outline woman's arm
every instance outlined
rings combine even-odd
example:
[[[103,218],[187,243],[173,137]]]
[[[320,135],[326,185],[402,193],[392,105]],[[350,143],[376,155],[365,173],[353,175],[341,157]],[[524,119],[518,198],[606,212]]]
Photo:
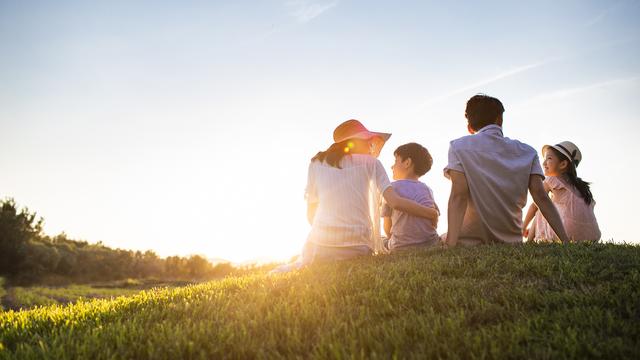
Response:
[[[389,217],[385,216],[384,218],[383,216],[383,225],[384,231],[388,239],[389,238],[391,237],[392,220],[391,217]]]
[[[313,219],[314,219],[318,204],[317,202],[312,202],[314,203],[308,202],[307,207],[307,218],[310,225],[314,224],[313,223]]]
[[[436,224],[440,213],[435,209],[421,205],[411,200],[401,197],[395,192],[390,185],[383,193],[383,196],[389,206],[396,210],[403,211],[412,215],[429,219]]]

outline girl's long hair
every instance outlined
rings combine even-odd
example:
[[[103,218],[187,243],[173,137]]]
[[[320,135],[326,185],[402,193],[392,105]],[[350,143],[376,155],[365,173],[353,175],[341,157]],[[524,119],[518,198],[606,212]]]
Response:
[[[563,154],[551,146],[550,148],[561,160],[568,161],[569,165],[565,174],[570,183],[577,189],[587,205],[590,205],[593,201],[593,196],[590,189],[590,184],[577,176],[577,171],[574,163]]]
[[[355,153],[367,153],[369,143],[365,140],[353,139],[349,139],[341,142],[332,144],[327,150],[318,152],[311,160],[312,162],[317,160],[321,162],[325,162],[331,166],[341,170],[340,163],[344,156]]]

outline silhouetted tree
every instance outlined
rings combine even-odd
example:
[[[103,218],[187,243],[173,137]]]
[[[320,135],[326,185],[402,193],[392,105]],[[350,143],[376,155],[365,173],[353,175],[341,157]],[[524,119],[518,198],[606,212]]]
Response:
[[[43,218],[36,219],[36,213],[31,213],[25,208],[18,211],[15,201],[9,198],[0,202],[0,275],[14,276],[21,270],[21,266],[25,259],[27,251],[27,241],[38,238],[42,230]]]
[[[200,279],[226,275],[234,269],[230,264],[220,264],[214,267],[207,259],[199,255],[194,255],[188,258],[172,256],[162,260],[155,252],[149,250],[144,252],[110,248],[99,242],[95,244],[69,239],[65,233],[52,237],[42,234],[43,218],[36,219],[36,213],[31,213],[25,208],[19,211],[13,198],[0,201],[0,275],[18,283],[32,283],[51,275],[55,277],[78,282],[120,280],[128,278],[142,278],[149,277],[179,279]]]
[[[187,261],[186,266],[188,273],[191,278],[203,278],[208,273],[212,266],[205,258],[199,255],[192,255]]]

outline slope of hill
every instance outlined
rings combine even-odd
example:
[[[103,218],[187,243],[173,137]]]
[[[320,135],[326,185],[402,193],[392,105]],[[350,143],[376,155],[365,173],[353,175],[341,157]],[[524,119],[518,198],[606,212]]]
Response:
[[[0,313],[0,358],[218,358],[293,357],[342,358],[423,358],[427,357],[462,358],[637,358],[640,351],[640,246],[600,244],[588,246],[529,245],[518,247],[498,246],[447,250],[433,249],[312,266],[299,272],[272,276],[265,274],[237,277],[187,287],[143,292],[131,297],[83,302],[66,306],[45,307],[29,311]]]

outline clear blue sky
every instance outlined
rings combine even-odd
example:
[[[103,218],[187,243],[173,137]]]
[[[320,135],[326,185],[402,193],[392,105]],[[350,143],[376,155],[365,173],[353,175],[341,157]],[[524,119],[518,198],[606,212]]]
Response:
[[[289,257],[300,249],[308,231],[303,194],[309,157],[330,144],[333,127],[349,118],[361,119],[370,129],[394,133],[379,159],[389,168],[396,146],[414,140],[431,150],[435,167],[422,179],[432,187],[442,208],[446,207],[450,185],[442,175],[449,140],[465,135],[464,103],[472,94],[483,92],[500,98],[505,105],[505,134],[540,148],[545,144],[571,139],[582,149],[584,159],[577,173],[592,184],[603,238],[637,243],[634,210],[640,198],[636,185],[640,172],[632,161],[640,156],[637,125],[640,112],[640,1],[540,1],[533,3],[506,1],[464,1],[449,4],[433,1],[180,1],[0,1],[0,197],[11,197],[45,217],[47,233],[67,232],[70,236],[116,247],[155,250],[162,255],[199,253],[239,261],[260,258]],[[446,221],[441,221],[440,232],[446,231]]]

